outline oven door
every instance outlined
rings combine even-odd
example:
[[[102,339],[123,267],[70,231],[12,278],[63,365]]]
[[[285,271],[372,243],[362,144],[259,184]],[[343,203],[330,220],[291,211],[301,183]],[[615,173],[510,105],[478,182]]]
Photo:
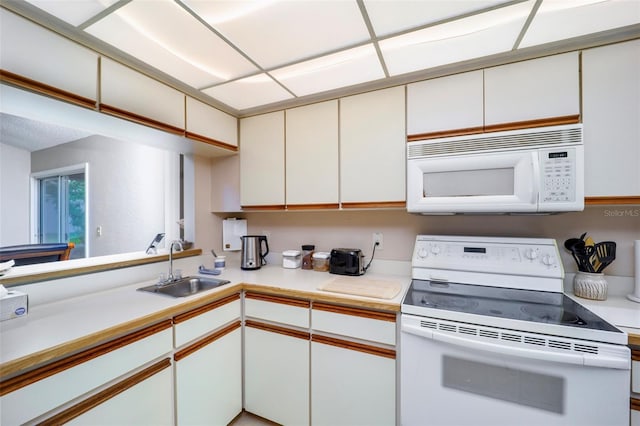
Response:
[[[539,347],[495,342],[473,334],[470,324],[447,321],[438,323],[436,329],[425,328],[424,324],[432,319],[403,314],[401,318],[401,425],[407,425],[546,425],[629,425],[628,393],[630,376],[628,347],[605,344],[613,349],[612,353],[605,353],[600,361],[589,361],[599,366],[586,366],[580,354],[564,353]],[[504,333],[516,338],[510,330]]]
[[[536,212],[538,203],[539,163],[538,154],[534,151],[518,151],[514,152],[490,153],[471,155],[460,155],[453,157],[425,158],[409,159],[407,163],[407,208],[409,212],[429,213]]]

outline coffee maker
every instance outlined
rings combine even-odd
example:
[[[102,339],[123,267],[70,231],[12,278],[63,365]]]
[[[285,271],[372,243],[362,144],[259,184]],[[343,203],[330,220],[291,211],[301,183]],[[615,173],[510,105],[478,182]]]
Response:
[[[266,256],[269,252],[267,237],[263,235],[247,235],[240,237],[242,241],[241,252],[241,269],[246,270],[253,270],[260,269],[262,265],[266,265]]]

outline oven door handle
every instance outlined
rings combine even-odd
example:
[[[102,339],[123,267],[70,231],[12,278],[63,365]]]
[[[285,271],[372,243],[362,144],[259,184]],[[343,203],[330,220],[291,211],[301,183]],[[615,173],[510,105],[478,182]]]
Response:
[[[403,332],[426,338],[459,346],[470,349],[474,349],[522,358],[534,359],[538,360],[561,363],[627,370],[630,370],[630,360],[623,357],[574,353],[561,353],[553,351],[528,348],[520,348],[505,344],[498,344],[491,342],[485,342],[470,338],[441,332],[436,330],[426,329],[408,324],[403,324],[401,328]]]

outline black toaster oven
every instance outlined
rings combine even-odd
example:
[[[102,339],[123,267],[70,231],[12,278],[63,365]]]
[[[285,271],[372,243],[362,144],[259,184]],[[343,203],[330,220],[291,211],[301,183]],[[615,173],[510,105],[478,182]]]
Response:
[[[329,272],[333,274],[356,276],[363,275],[365,271],[364,266],[364,255],[360,249],[338,248],[330,250],[330,265]]]

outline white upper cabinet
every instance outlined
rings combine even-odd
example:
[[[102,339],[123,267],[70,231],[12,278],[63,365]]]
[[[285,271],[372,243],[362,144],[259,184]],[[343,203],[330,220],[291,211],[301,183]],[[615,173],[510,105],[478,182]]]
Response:
[[[640,39],[628,42],[585,50],[582,55],[583,111],[583,131],[585,147],[585,196],[640,196],[640,113]]]
[[[576,115],[580,114],[579,87],[579,56],[577,51],[563,54],[546,57],[490,68],[484,69],[485,105],[485,126],[557,117]]]
[[[338,139],[338,100],[334,100],[286,110],[286,198],[287,206],[293,208],[297,205],[324,204],[333,204],[336,209],[339,200]]]
[[[2,46],[0,50],[0,68],[4,70],[86,99],[95,102],[97,95],[98,54],[83,47],[55,33],[22,18],[4,9],[0,9],[0,38]]]
[[[483,71],[479,70],[415,83],[407,85],[407,135],[416,135],[440,132],[455,129],[476,129],[481,130],[484,124]]]
[[[399,86],[340,99],[340,184],[341,202],[343,207],[371,206],[381,206],[399,204],[404,205],[406,196],[405,185],[406,132],[405,123],[405,86]]]
[[[242,207],[271,207],[284,208],[285,200],[285,175],[284,110],[271,113],[240,119],[240,199]]]
[[[159,122],[161,129],[163,124],[170,126],[173,131],[184,130],[185,126],[185,95],[179,91],[118,63],[103,57],[101,61],[101,95],[100,99],[101,107],[106,112],[113,112],[103,107],[117,108],[121,112],[136,115]],[[119,115],[117,110],[115,115]]]
[[[238,145],[238,122],[236,118],[191,97],[186,97],[186,132],[190,133],[217,141],[235,147]]]

